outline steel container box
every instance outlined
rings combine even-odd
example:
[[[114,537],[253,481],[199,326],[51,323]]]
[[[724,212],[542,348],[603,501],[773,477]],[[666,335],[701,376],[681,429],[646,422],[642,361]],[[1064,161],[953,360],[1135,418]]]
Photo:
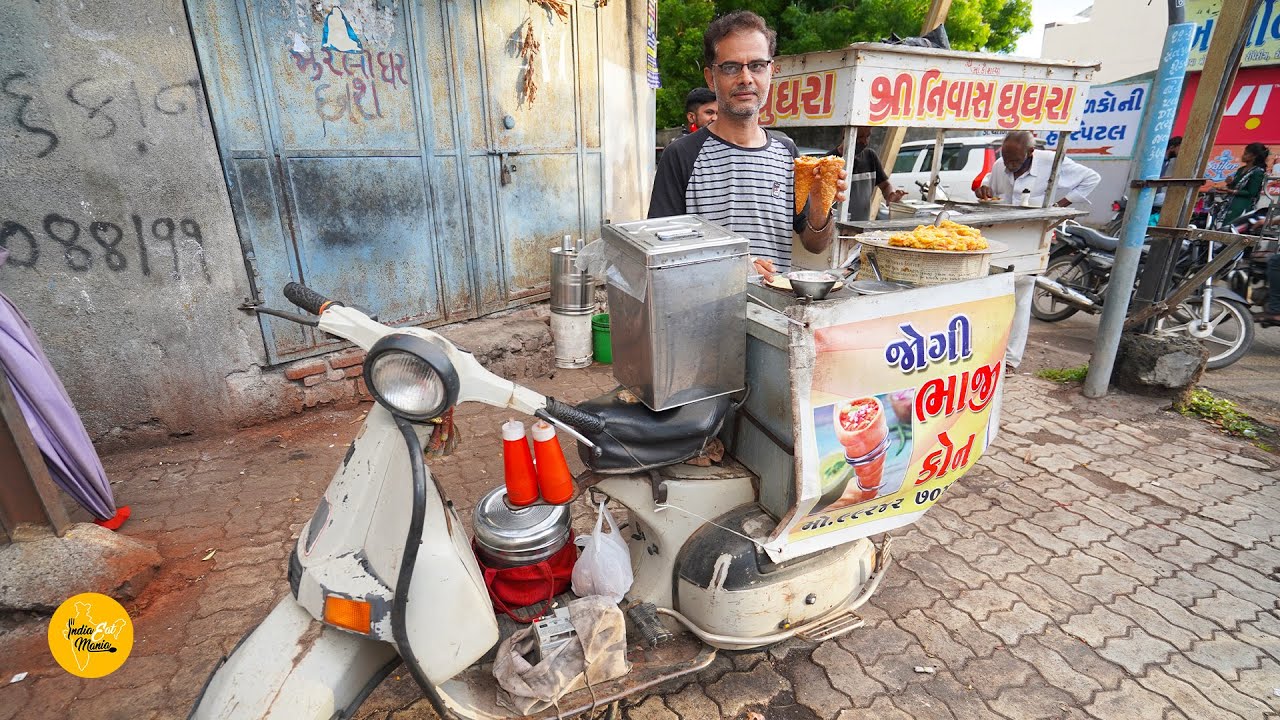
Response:
[[[602,228],[610,259],[607,289],[610,309],[614,376],[653,410],[662,410],[741,390],[744,386],[746,277],[749,269],[748,240],[696,216],[687,215],[607,225]]]

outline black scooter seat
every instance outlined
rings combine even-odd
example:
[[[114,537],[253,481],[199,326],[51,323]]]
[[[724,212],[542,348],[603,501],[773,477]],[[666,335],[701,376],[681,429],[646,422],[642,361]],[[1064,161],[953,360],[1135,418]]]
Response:
[[[610,474],[637,472],[682,462],[699,454],[709,440],[719,432],[733,400],[727,395],[699,401],[663,411],[653,411],[639,401],[626,388],[620,388],[578,405],[578,409],[595,415],[604,420],[604,430],[582,433],[602,450],[599,456],[579,442],[579,455],[586,466],[596,472]]]
[[[1070,226],[1066,231],[1070,234],[1085,241],[1088,246],[1096,249],[1114,253],[1118,247],[1119,243],[1119,239],[1115,237],[1109,236],[1095,230],[1082,226]]]

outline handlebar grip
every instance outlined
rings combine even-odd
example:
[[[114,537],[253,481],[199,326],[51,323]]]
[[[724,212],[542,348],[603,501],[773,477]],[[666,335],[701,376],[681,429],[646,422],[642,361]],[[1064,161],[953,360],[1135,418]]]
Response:
[[[584,432],[591,433],[598,433],[604,430],[605,426],[604,419],[592,413],[581,410],[571,405],[558,401],[553,398],[548,398],[545,410],[550,415]]]
[[[320,315],[328,305],[342,305],[342,303],[334,301],[300,283],[290,282],[283,289],[284,296],[296,306],[313,314]]]

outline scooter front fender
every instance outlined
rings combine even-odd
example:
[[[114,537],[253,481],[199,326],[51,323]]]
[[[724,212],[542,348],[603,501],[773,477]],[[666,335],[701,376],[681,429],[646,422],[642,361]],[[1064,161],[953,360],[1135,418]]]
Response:
[[[232,720],[332,718],[339,713],[354,709],[400,661],[395,648],[387,643],[359,636],[318,622],[291,597],[285,597],[271,612],[233,651],[229,657],[215,669],[189,715],[189,720]]]

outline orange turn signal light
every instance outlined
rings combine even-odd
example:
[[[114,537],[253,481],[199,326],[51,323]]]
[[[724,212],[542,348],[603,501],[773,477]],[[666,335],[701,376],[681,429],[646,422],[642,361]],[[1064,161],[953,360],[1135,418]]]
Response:
[[[326,623],[366,635],[370,633],[371,625],[371,607],[368,602],[337,596],[330,595],[325,597],[324,619]]]

